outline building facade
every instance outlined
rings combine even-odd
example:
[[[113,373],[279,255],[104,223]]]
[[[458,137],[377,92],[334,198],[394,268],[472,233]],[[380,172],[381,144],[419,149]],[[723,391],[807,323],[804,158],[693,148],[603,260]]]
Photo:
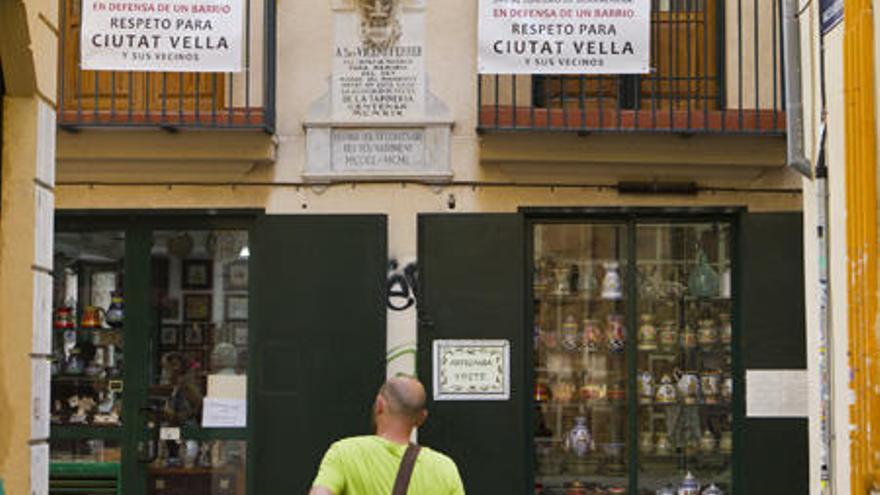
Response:
[[[4,411],[0,418],[0,491],[7,493],[45,493],[49,458],[49,400],[48,379],[51,354],[49,327],[54,207],[56,58],[57,54],[57,4],[49,1],[4,1],[0,6],[0,95],[2,99],[0,150],[0,274],[0,402]]]
[[[381,379],[398,373],[417,374],[429,387],[431,419],[418,436],[457,459],[469,493],[648,493],[689,482],[689,475],[728,494],[807,493],[808,412],[806,405],[778,393],[783,388],[807,393],[802,178],[786,166],[781,7],[774,3],[653,1],[650,18],[652,72],[638,76],[479,73],[479,6],[463,0],[245,2],[244,72],[197,73],[82,70],[83,3],[63,0],[58,9],[58,88],[58,126],[55,236],[51,268],[52,294],[51,352],[51,369],[51,491],[84,482],[134,493],[305,493],[324,448],[339,436],[369,432],[369,407]],[[489,370],[461,355],[487,356],[503,364]]]
[[[805,248],[809,262],[805,270],[807,276],[809,348],[822,352],[810,352],[812,425],[811,432],[812,479],[811,487],[827,487],[837,493],[874,493],[878,488],[876,448],[876,397],[872,355],[876,355],[876,240],[877,161],[876,84],[878,12],[871,1],[829,2],[811,7],[801,20],[806,118],[804,123],[808,154],[813,164],[825,164],[827,169],[816,168],[815,178],[804,181]],[[822,244],[816,233],[827,232],[827,247]],[[827,362],[820,358],[827,351]]]

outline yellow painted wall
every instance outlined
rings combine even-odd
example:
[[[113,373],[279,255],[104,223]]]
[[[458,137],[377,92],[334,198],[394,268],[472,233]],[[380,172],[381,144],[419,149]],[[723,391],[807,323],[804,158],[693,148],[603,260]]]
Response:
[[[34,291],[34,281],[48,275],[35,272],[34,265],[51,265],[51,251],[48,259],[37,259],[38,245],[51,241],[51,237],[37,240],[37,195],[49,208],[43,210],[43,220],[51,221],[52,183],[54,175],[54,96],[56,92],[57,36],[57,4],[52,0],[5,0],[0,3],[0,56],[7,94],[3,100],[2,201],[0,208],[0,412],[0,474],[8,494],[44,494],[47,463],[43,461],[47,451],[46,438],[48,434],[48,397],[35,398],[33,391],[42,387],[34,387],[32,371],[39,369],[47,370],[49,361],[45,356],[33,357],[32,353],[49,351],[34,347],[34,329],[48,327],[34,311],[34,294],[49,296],[48,291]]]

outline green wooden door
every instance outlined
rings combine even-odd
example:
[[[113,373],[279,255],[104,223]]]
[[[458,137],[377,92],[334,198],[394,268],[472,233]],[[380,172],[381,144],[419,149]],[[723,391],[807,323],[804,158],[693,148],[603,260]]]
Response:
[[[419,222],[419,262],[422,291],[418,345],[418,375],[428,389],[430,417],[419,433],[420,442],[450,455],[458,465],[467,493],[482,494],[526,493],[530,467],[527,462],[526,407],[527,396],[521,384],[525,382],[524,308],[525,247],[523,218],[516,214],[420,215]],[[510,339],[511,396],[509,401],[473,402],[441,402],[432,400],[432,342],[436,339]]]
[[[264,216],[257,223],[253,251],[255,272],[254,289],[256,328],[255,352],[256,394],[252,408],[255,440],[254,465],[255,493],[286,495],[307,493],[323,453],[332,442],[346,436],[371,433],[371,407],[375,394],[385,377],[385,344],[386,340],[384,290],[387,260],[386,221],[385,216]]]

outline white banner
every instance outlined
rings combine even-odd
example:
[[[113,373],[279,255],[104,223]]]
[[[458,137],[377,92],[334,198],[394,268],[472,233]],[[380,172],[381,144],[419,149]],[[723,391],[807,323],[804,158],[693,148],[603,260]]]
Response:
[[[650,20],[651,0],[479,0],[479,72],[486,74],[625,74],[648,73],[650,69]]]
[[[238,72],[242,71],[244,0],[82,0],[81,67],[85,70],[107,70],[165,72]]]

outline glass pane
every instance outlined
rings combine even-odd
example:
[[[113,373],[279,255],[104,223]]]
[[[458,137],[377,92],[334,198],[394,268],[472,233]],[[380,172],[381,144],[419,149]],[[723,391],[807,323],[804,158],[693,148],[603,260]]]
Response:
[[[55,235],[53,286],[53,354],[51,391],[52,397],[51,420],[54,425],[120,426],[123,389],[122,371],[124,326],[123,263],[125,248],[124,232],[92,232],[88,233],[59,233]]]
[[[535,227],[533,288],[535,297],[535,410],[536,492],[547,494],[627,493],[627,367],[625,279],[627,250],[626,227],[621,224],[546,224]]]
[[[732,322],[730,229],[727,224],[701,223],[697,224],[645,224],[637,226],[638,281],[638,397],[639,493],[645,495],[659,493],[710,493],[714,495],[732,493],[732,402],[733,387],[731,363]]]
[[[72,439],[68,440],[52,439],[50,443],[51,460],[52,464],[63,463],[119,463],[121,459],[121,450],[118,441],[95,439]]]
[[[152,252],[152,290],[155,327],[150,394],[155,410],[155,422],[161,427],[203,427],[203,413],[210,417],[210,404],[216,399],[244,400],[246,396],[248,341],[248,235],[246,231],[230,230],[187,230],[154,232]],[[244,494],[244,469],[245,443],[237,441],[210,441],[183,438],[179,440],[161,441],[148,471],[154,493]],[[246,425],[230,423],[224,427],[242,427]]]

